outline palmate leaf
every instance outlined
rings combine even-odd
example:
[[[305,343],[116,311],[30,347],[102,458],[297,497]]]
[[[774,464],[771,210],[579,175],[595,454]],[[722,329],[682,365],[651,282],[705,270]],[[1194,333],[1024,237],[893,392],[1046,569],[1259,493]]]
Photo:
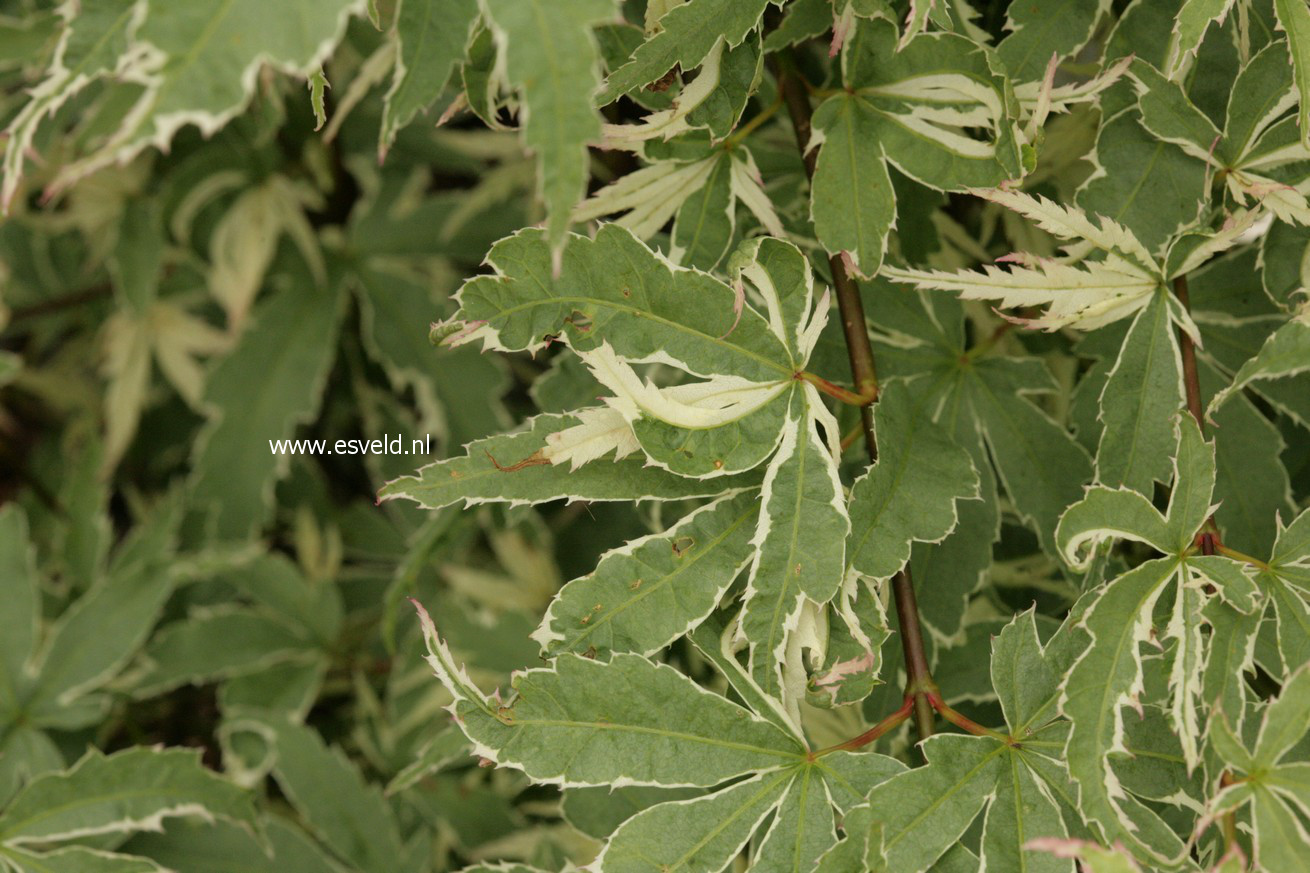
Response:
[[[1249,803],[1252,807],[1256,869],[1302,869],[1305,860],[1300,850],[1310,839],[1300,818],[1310,813],[1310,764],[1297,761],[1282,761],[1290,749],[1310,731],[1310,667],[1303,666],[1288,678],[1278,698],[1267,706],[1253,749],[1232,732],[1221,711],[1216,713],[1211,732],[1213,746],[1222,760],[1241,775],[1214,797],[1212,808],[1215,814],[1230,812]]]
[[[115,77],[144,86],[134,105],[122,115],[120,126],[96,150],[62,169],[55,183],[61,187],[114,162],[126,162],[148,147],[165,148],[184,125],[194,124],[205,134],[213,134],[245,108],[255,91],[258,70],[266,64],[289,74],[305,78],[318,71],[343,34],[349,18],[363,11],[363,0],[298,0],[282,10],[285,14],[270,20],[259,0],[231,0],[225,3],[193,6],[139,4],[145,14],[131,31],[131,40],[115,63]]]
[[[729,48],[739,45],[758,24],[766,8],[774,0],[689,0],[672,8],[659,19],[659,31],[640,45],[628,62],[611,73],[599,102],[608,103],[641,86],[660,78],[677,64],[686,71],[699,65],[711,51],[721,37]]]
[[[1252,200],[1284,221],[1304,224],[1310,222],[1310,211],[1304,191],[1269,176],[1281,167],[1310,157],[1310,151],[1297,139],[1293,121],[1283,115],[1296,99],[1286,43],[1276,42],[1265,47],[1238,74],[1232,94],[1258,93],[1260,99],[1230,99],[1223,134],[1206,114],[1196,106],[1179,84],[1169,81],[1145,60],[1134,60],[1131,73],[1139,95],[1140,124],[1159,140],[1176,146],[1198,166],[1208,166],[1208,172],[1223,171],[1226,185],[1235,202],[1244,204]]]
[[[613,414],[593,413],[577,428],[558,435],[561,442],[588,441],[590,448],[547,452],[541,460],[584,462],[615,448],[621,456],[640,447],[650,463],[686,477],[723,477],[759,466],[775,451],[800,390],[800,378],[827,319],[828,295],[815,302],[809,264],[796,246],[771,238],[744,245],[729,269],[737,278],[737,292],[705,273],[672,267],[624,230],[606,224],[592,241],[580,239],[568,250],[559,279],[550,279],[546,247],[539,233],[525,232],[499,242],[490,256],[500,275],[472,280],[460,290],[460,311],[444,329],[457,331],[448,341],[457,344],[481,338],[485,348],[534,351],[556,335],[568,342],[611,396],[604,399]],[[665,363],[706,380],[662,387],[641,378],[632,364]],[[744,303],[745,282],[755,289],[765,312]],[[703,309],[707,303],[714,309],[721,303],[722,323]],[[835,425],[825,429],[831,444],[836,434]]]
[[[963,299],[997,300],[1002,307],[1047,306],[1041,318],[1015,319],[1018,323],[1053,330],[1070,325],[1089,331],[1141,312],[1175,276],[1186,275],[1214,255],[1233,247],[1255,220],[1255,212],[1237,212],[1214,232],[1195,231],[1175,238],[1162,258],[1153,255],[1130,228],[1102,216],[1096,223],[1077,210],[1060,206],[1042,197],[1009,190],[972,192],[1033,219],[1041,228],[1065,240],[1079,241],[1066,247],[1069,257],[1053,259],[1019,253],[1002,259],[1021,264],[1007,271],[992,265],[984,265],[983,272],[969,271],[954,272],[888,268],[883,271],[890,279],[923,288],[957,291]],[[1173,297],[1164,298],[1172,321],[1196,339],[1199,332],[1189,315]]]
[[[552,278],[548,244],[539,230],[524,230],[495,244],[486,259],[497,275],[475,277],[456,295],[461,307],[455,318],[467,330],[446,340],[451,345],[481,339],[484,350],[535,351],[557,337],[579,352],[590,351],[607,342],[625,361],[669,361],[699,376],[730,375],[761,382],[791,377],[793,372],[783,341],[769,330],[768,322],[749,304],[738,310],[734,290],[707,274],[673,267],[624,229],[609,223],[601,227],[593,241],[576,237],[566,251],[559,277]]]
[[[713,660],[752,706],[761,705],[770,720],[699,687],[670,668],[633,655],[615,654],[607,664],[562,653],[550,669],[528,671],[513,678],[513,698],[486,697],[468,680],[420,607],[431,664],[457,699],[452,707],[461,730],[474,742],[475,752],[501,765],[524,769],[533,779],[567,785],[612,785],[722,786],[712,793],[674,798],[645,808],[619,826],[606,844],[596,868],[606,871],[719,871],[737,855],[771,812],[774,819],[755,850],[753,869],[780,870],[804,869],[836,842],[835,815],[859,803],[876,783],[905,770],[901,763],[878,754],[831,751],[812,756],[786,720],[775,720],[776,704],[765,699],[734,657]],[[703,651],[714,654],[717,628],[709,628]]]
[[[741,775],[779,770],[804,760],[804,745],[798,738],[728,700],[702,689],[670,667],[630,654],[616,654],[607,664],[570,654],[559,655],[551,668],[518,673],[512,680],[512,698],[503,702],[478,690],[453,658],[425,611],[419,612],[429,650],[428,661],[455,698],[451,711],[479,754],[501,765],[521,769],[535,780],[568,786],[623,784],[683,786],[712,786]]]
[[[1075,567],[1091,560],[1081,546],[1125,537],[1147,543],[1165,556],[1145,562],[1108,583],[1083,620],[1093,640],[1064,680],[1060,708],[1074,722],[1066,750],[1070,772],[1079,787],[1079,806],[1085,816],[1098,824],[1107,840],[1118,839],[1163,862],[1181,857],[1182,845],[1153,813],[1126,792],[1109,764],[1111,753],[1125,751],[1122,705],[1138,706],[1143,687],[1143,668],[1139,646],[1150,638],[1153,608],[1173,582],[1176,590],[1172,617],[1163,635],[1176,641],[1172,671],[1169,678],[1170,703],[1168,710],[1190,768],[1199,758],[1198,702],[1205,654],[1199,619],[1205,614],[1202,584],[1225,590],[1229,602],[1251,604],[1250,581],[1230,559],[1197,558],[1189,553],[1193,539],[1210,514],[1214,479],[1213,449],[1204,442],[1193,419],[1181,418],[1174,487],[1167,513],[1162,516],[1137,492],[1092,488],[1085,500],[1071,507],[1056,533],[1062,555]]]
[[[1004,358],[972,355],[965,347],[963,311],[957,300],[936,295],[907,295],[888,282],[874,283],[875,306],[892,339],[877,344],[880,368],[900,379],[908,379],[916,401],[935,411],[935,420],[970,454],[984,500],[957,502],[958,530],[933,547],[915,546],[913,572],[931,574],[938,595],[923,604],[945,635],[957,632],[966,596],[980,584],[982,574],[991,563],[991,544],[998,534],[999,516],[994,496],[999,484],[1006,490],[1018,515],[1039,534],[1042,549],[1055,556],[1054,533],[1060,514],[1078,498],[1092,473],[1091,459],[1062,426],[1027,397],[1059,390],[1045,365],[1032,358]]]
[[[895,26],[882,19],[860,20],[842,50],[843,91],[820,105],[814,115],[814,132],[808,148],[820,147],[810,199],[811,215],[820,241],[831,254],[843,253],[858,274],[872,276],[881,266],[887,234],[895,223],[895,198],[884,160],[928,187],[946,191],[991,185],[1022,175],[1014,129],[1012,99],[1002,78],[993,72],[986,56],[973,42],[950,33],[920,35],[896,52],[899,39]],[[965,127],[984,128],[987,141],[970,138]]]
[[[112,73],[130,46],[130,35],[142,6],[140,0],[90,0],[77,6],[65,5],[62,9],[66,23],[45,79],[32,92],[29,99],[9,124],[3,164],[4,178],[0,190],[0,208],[7,212],[20,183],[24,163],[40,124],[95,79]]]
[[[1089,40],[1098,21],[1108,11],[1110,3],[1105,0],[1064,0],[1053,5],[1029,6],[1013,3],[1006,11],[1006,29],[1011,32],[998,45],[997,52],[1011,77],[1020,82],[1040,80],[1047,64],[1053,53],[1063,58],[1073,54]]]
[[[703,797],[652,806],[630,819],[613,834],[597,865],[603,871],[658,873],[663,870],[716,871],[723,869],[741,849],[771,811],[774,817],[752,857],[751,868],[769,871],[807,869],[836,842],[834,812],[846,812],[862,799],[870,786],[905,770],[901,763],[881,755],[837,752],[781,770],[759,775]]]
[[[846,837],[833,854],[879,859],[865,862],[867,869],[897,871],[952,869],[952,847],[983,811],[982,856],[987,869],[1021,869],[1054,873],[1070,873],[1071,863],[1042,855],[1032,844],[1045,839],[1063,839],[1067,832],[1057,796],[1068,793],[1067,776],[1058,756],[1068,726],[1054,719],[1058,688],[1059,657],[1040,646],[1031,613],[1011,621],[993,641],[991,669],[993,687],[1001,700],[1012,742],[998,736],[935,735],[921,745],[928,763],[879,783],[869,794],[867,803],[845,817]],[[977,869],[977,858],[970,867],[960,858],[961,869]]]

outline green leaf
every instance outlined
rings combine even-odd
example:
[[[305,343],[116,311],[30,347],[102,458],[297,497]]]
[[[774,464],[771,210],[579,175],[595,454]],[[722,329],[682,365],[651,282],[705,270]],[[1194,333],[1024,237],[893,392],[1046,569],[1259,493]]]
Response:
[[[1097,23],[1109,8],[1108,0],[1060,0],[1055,3],[1039,5],[1011,4],[1006,13],[1006,29],[1011,32],[997,46],[997,53],[1016,82],[1036,82],[1042,79],[1048,62],[1053,53],[1063,58],[1072,55],[1090,39]]]
[[[1160,141],[1143,128],[1135,111],[1127,110],[1102,123],[1098,133],[1094,161],[1096,170],[1079,189],[1075,202],[1084,210],[1111,218],[1132,230],[1149,250],[1156,252],[1171,235],[1195,220],[1199,212],[1206,178],[1206,165],[1173,144]]]
[[[151,696],[178,686],[254,672],[289,659],[304,659],[315,651],[298,629],[281,619],[246,611],[196,612],[183,620],[172,623],[155,634],[145,652],[150,668],[138,681],[136,693],[141,696]]]
[[[1163,860],[1178,857],[1182,852],[1182,843],[1152,813],[1129,796],[1124,795],[1109,764],[1109,753],[1124,750],[1122,706],[1136,704],[1143,690],[1142,667],[1139,645],[1149,637],[1151,610],[1169,582],[1177,575],[1178,563],[1174,558],[1161,558],[1144,563],[1109,583],[1083,620],[1093,641],[1065,678],[1060,708],[1072,723],[1066,751],[1069,773],[1079,786],[1078,806],[1083,815],[1097,823],[1108,839],[1119,839]]]
[[[129,203],[124,212],[123,221],[109,266],[116,298],[138,315],[144,314],[157,297],[166,242],[157,204],[152,200]]]
[[[1015,617],[992,639],[990,675],[1005,721],[1013,735],[1021,736],[1052,714],[1059,682],[1053,666],[1048,660],[1038,637],[1034,610],[1029,610]]]
[[[924,403],[915,401],[912,389],[896,382],[885,387],[874,409],[874,423],[880,450],[877,463],[852,486],[848,507],[852,528],[847,564],[860,574],[879,580],[890,578],[910,557],[911,542],[940,542],[957,524],[957,501],[979,498],[978,475],[967,452],[953,442],[943,428],[930,420]]]
[[[794,0],[785,7],[784,16],[778,26],[765,36],[763,48],[767,52],[774,52],[826,33],[833,28],[833,8],[830,0]]]
[[[632,784],[710,786],[743,774],[777,769],[796,762],[804,753],[799,740],[735,704],[699,687],[670,667],[631,654],[618,654],[604,664],[568,653],[557,657],[552,668],[517,673],[511,682],[512,697],[502,704],[481,694],[456,664],[425,613],[421,611],[431,664],[456,699],[452,710],[479,755],[522,770],[535,780],[566,785]]]
[[[1249,574],[1250,566],[1220,555],[1188,555],[1187,565],[1194,578],[1212,586],[1219,595],[1234,608],[1247,614],[1256,608],[1260,590]]]
[[[1060,556],[1076,570],[1090,566],[1095,545],[1113,539],[1127,539],[1148,544],[1159,552],[1172,554],[1178,544],[1165,519],[1141,493],[1124,489],[1112,490],[1099,485],[1088,489],[1083,499],[1073,505],[1062,515],[1056,534],[1056,540]]]
[[[815,766],[802,767],[791,781],[751,866],[752,870],[761,873],[786,873],[797,870],[812,870],[819,857],[836,842],[834,809],[820,768]]]
[[[296,425],[317,411],[321,391],[332,361],[341,312],[339,284],[327,289],[318,288],[302,271],[295,271],[296,282],[267,298],[250,316],[254,323],[242,336],[235,348],[208,376],[204,401],[213,416],[197,442],[190,491],[195,506],[212,511],[208,524],[221,539],[244,539],[260,526],[269,513],[272,481],[285,472],[288,458],[270,451],[270,441],[292,437]],[[259,396],[251,398],[249,385],[260,384]]]
[[[95,80],[114,71],[119,59],[128,51],[139,5],[138,0],[91,0],[78,6],[78,15],[64,26],[52,64],[44,80],[34,88],[28,100],[8,124],[3,165],[3,184],[0,188],[0,208],[7,213],[19,185],[25,160],[31,150],[39,125]]]
[[[1258,767],[1271,767],[1277,764],[1286,753],[1310,732],[1310,667],[1303,667],[1296,670],[1284,684],[1277,699],[1266,708],[1263,721],[1253,754],[1253,762]]]
[[[1004,769],[1006,746],[992,739],[940,733],[924,741],[920,747],[928,763],[878,784],[869,795],[869,803],[882,831],[882,852],[888,871],[924,871],[953,844],[958,840],[986,803]]]
[[[1068,861],[1041,852],[1032,846],[1036,840],[1064,838],[1067,833],[1059,805],[1046,787],[1024,763],[1021,754],[1008,754],[996,786],[995,795],[988,807],[983,829],[981,855],[985,869],[1008,870],[1021,870],[1027,873],[1070,873],[1072,866]]]
[[[1155,293],[1151,303],[1136,316],[1101,395],[1099,417],[1104,425],[1097,453],[1097,479],[1109,487],[1125,486],[1149,496],[1153,493],[1153,481],[1166,481],[1170,471],[1170,455],[1175,443],[1172,423],[1174,416],[1182,407],[1183,389],[1179,350],[1164,290]]]
[[[1238,392],[1252,383],[1261,380],[1288,378],[1310,371],[1310,324],[1298,316],[1277,329],[1266,341],[1255,356],[1244,363],[1234,376],[1231,384],[1212,397],[1207,411],[1212,415],[1231,394]]]
[[[1286,33],[1299,105],[1297,118],[1303,145],[1310,149],[1310,59],[1310,7],[1300,0],[1273,0],[1279,28]]]
[[[1053,390],[1049,374],[1039,361],[996,358],[977,361],[968,372],[972,406],[978,416],[999,477],[1020,515],[1037,530],[1044,548],[1054,553],[1055,528],[1062,513],[1081,494],[1083,483],[1091,478],[1092,464],[1087,454],[1060,425],[1022,395]]]
[[[722,870],[737,855],[763,819],[783,801],[793,777],[790,771],[762,773],[716,793],[688,800],[666,802],[642,811],[619,827],[606,845],[597,863],[598,869],[607,873],[659,873],[666,870],[700,871],[704,873]]]
[[[816,429],[816,416],[823,406],[812,386],[806,385],[807,393],[794,403],[778,450],[766,473],[760,500],[759,522],[751,544],[757,548],[749,573],[740,631],[751,646],[751,669],[756,681],[767,693],[782,696],[788,641],[796,627],[805,600],[822,605],[836,595],[845,573],[845,543],[851,528],[833,454]]]
[[[256,815],[251,795],[201,765],[198,753],[187,749],[162,750],[138,747],[107,756],[92,749],[68,770],[41,776],[28,783],[0,815],[0,844],[11,845],[52,842],[97,834],[124,833],[157,828],[163,818],[200,814],[222,818],[254,829]]]
[[[124,118],[122,126],[91,154],[63,169],[59,180],[64,185],[115,161],[125,162],[148,147],[165,148],[185,124],[194,124],[210,135],[242,111],[254,95],[259,67],[267,64],[304,79],[317,71],[345,31],[348,20],[362,8],[357,0],[296,0],[280,9],[280,16],[269,16],[262,0],[232,0],[181,14],[171,7],[151,7],[133,32],[131,50],[123,52],[117,75],[143,86],[135,106]]]
[[[76,846],[39,853],[29,852],[17,847],[9,846],[0,851],[18,873],[161,873],[164,869],[150,859]]]
[[[1288,497],[1290,486],[1287,470],[1280,459],[1284,439],[1277,427],[1244,395],[1229,398],[1213,415],[1216,473],[1213,502],[1219,506],[1213,511],[1226,545],[1249,554],[1265,554],[1271,549],[1276,530],[1274,520],[1289,509]],[[1225,381],[1206,359],[1198,361],[1203,399],[1211,397]],[[1253,454],[1253,446],[1265,447],[1263,451]]]
[[[620,825],[641,811],[668,800],[684,800],[704,795],[703,790],[692,788],[629,787],[606,787],[574,788],[563,791],[561,809],[564,819],[576,829],[599,840],[608,839]]]
[[[1166,516],[1166,522],[1177,554],[1191,544],[1195,534],[1203,525],[1213,509],[1212,498],[1216,480],[1215,455],[1213,444],[1205,441],[1198,424],[1190,415],[1179,415],[1178,420],[1178,445],[1175,460],[1175,477]]]
[[[276,737],[276,759],[274,773],[282,790],[315,834],[353,867],[365,873],[393,873],[400,868],[401,844],[393,815],[379,787],[366,781],[355,765],[339,749],[328,747],[314,730],[304,726],[287,723],[270,725]]]
[[[735,232],[736,201],[733,195],[732,169],[734,158],[730,153],[724,153],[713,160],[709,175],[704,184],[692,191],[677,211],[672,233],[673,243],[682,254],[676,260],[693,268],[708,271],[717,266],[727,253]]]
[[[1216,22],[1221,26],[1235,0],[1186,0],[1179,12],[1174,27],[1165,64],[1164,71],[1170,78],[1175,78],[1181,73],[1195,55],[1211,23]]]
[[[1135,61],[1129,71],[1139,95],[1140,123],[1160,140],[1177,145],[1190,156],[1212,164],[1212,155],[1217,154],[1220,160],[1229,157],[1228,148],[1213,121],[1194,105],[1180,86],[1166,78],[1146,61]]]
[[[570,582],[557,594],[534,636],[548,658],[567,651],[589,654],[630,651],[649,656],[689,631],[714,609],[723,592],[752,558],[751,540],[759,514],[759,494],[751,490],[737,497],[722,498],[685,517],[663,533],[637,539],[603,556],[593,573]]]
[[[722,37],[729,48],[739,45],[756,26],[771,0],[689,0],[670,9],[659,21],[660,30],[640,45],[627,63],[611,72],[600,100],[602,105],[661,77],[676,65],[689,70],[699,65]]]
[[[861,21],[843,51],[844,81],[878,117],[878,139],[888,159],[902,172],[925,185],[940,190],[959,190],[971,187],[991,187],[1022,174],[1019,147],[1012,118],[1014,114],[1004,79],[993,71],[986,52],[970,40],[953,33],[922,34],[896,52],[899,36],[893,23],[880,19]],[[970,137],[964,128],[980,128],[987,138],[983,141]]]
[[[575,469],[538,461],[553,435],[579,425],[578,416],[545,414],[531,418],[519,431],[478,440],[465,447],[464,455],[422,467],[415,476],[398,478],[386,484],[378,493],[382,501],[400,498],[412,500],[431,510],[463,501],[466,506],[487,503],[532,504],[561,499],[597,501],[614,500],[667,500],[701,496],[715,496],[727,490],[758,485],[758,476],[749,474],[711,480],[688,479],[645,464],[643,457],[628,457],[620,460],[593,462]]]
[[[177,580],[169,570],[178,522],[179,508],[177,502],[165,502],[134,532],[134,536],[119,548],[107,577],[66,610],[50,630],[36,662],[38,681],[26,708],[30,718],[38,724],[61,724],[66,719],[81,720],[73,702],[109,681],[145,641]]]
[[[498,242],[487,257],[497,275],[472,278],[459,292],[459,316],[472,332],[458,341],[482,339],[484,350],[537,351],[556,335],[579,352],[593,351],[605,342],[628,361],[669,360],[701,376],[724,374],[760,382],[791,377],[793,372],[783,341],[770,330],[767,321],[749,305],[738,311],[733,289],[706,274],[672,267],[627,231],[610,223],[600,228],[594,240],[575,238],[565,253],[561,274],[552,279],[548,246],[542,232],[528,229]]]
[[[593,96],[599,86],[599,51],[590,26],[616,15],[615,0],[559,0],[548,4],[541,0],[486,0],[486,9],[494,23],[493,30],[504,55],[509,81],[522,92],[521,118],[525,145],[538,156],[540,189],[547,211],[546,233],[554,264],[558,264],[559,253],[566,242],[570,211],[584,196],[588,174],[587,143],[599,137],[601,119],[593,107]]]
[[[879,138],[879,114],[871,103],[857,94],[843,92],[823,102],[813,115],[814,133],[810,147],[820,144],[810,195],[810,211],[816,235],[827,251],[844,255],[857,275],[873,276],[881,266],[888,236],[896,221],[896,201]]]
[[[478,13],[477,0],[401,0],[395,15],[395,41],[398,45],[392,84],[386,95],[379,138],[379,148],[384,153],[392,144],[398,131],[410,123],[420,111],[425,111],[440,94],[450,77],[452,69],[462,58]]]
[[[1240,727],[1248,693],[1245,674],[1254,670],[1253,658],[1257,635],[1263,618],[1263,611],[1240,612],[1219,600],[1211,600],[1204,609],[1206,623],[1210,626],[1209,654],[1202,677],[1202,698],[1207,704],[1220,711]]]
[[[264,819],[267,830],[267,845],[262,846],[241,828],[221,823],[172,822],[165,833],[138,835],[128,844],[128,848],[175,870],[187,870],[191,873],[225,873],[238,869],[245,873],[340,873],[344,869],[297,827],[278,816],[268,816]]]
[[[26,667],[33,650],[40,625],[40,590],[34,551],[28,537],[28,524],[23,511],[14,503],[0,508],[0,577],[4,582],[7,595],[0,613],[0,712],[7,718],[18,711],[32,679]]]

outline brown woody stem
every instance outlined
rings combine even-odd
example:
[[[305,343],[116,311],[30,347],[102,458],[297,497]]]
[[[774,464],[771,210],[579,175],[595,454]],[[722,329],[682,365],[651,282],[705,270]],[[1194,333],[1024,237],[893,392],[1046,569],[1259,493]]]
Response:
[[[1205,423],[1202,405],[1194,341],[1186,331],[1179,327],[1178,332],[1180,352],[1187,406],[1203,436],[1205,432]],[[1173,292],[1186,311],[1190,313],[1190,304],[1188,284],[1185,275],[1180,275],[1173,280]],[[1213,535],[1207,534],[1200,539],[1200,547],[1203,554],[1208,556],[1215,554],[1216,543]],[[1207,522],[1207,529],[1218,530],[1212,515]]]
[[[904,653],[907,676],[907,705],[911,704],[919,737],[924,738],[933,735],[935,716],[928,694],[936,689],[926,656],[913,584],[907,566],[892,578],[892,587]],[[829,262],[855,388],[859,396],[876,396],[878,384],[873,354],[859,290],[840,256],[832,256]],[[775,54],[774,71],[780,95],[788,111],[807,174],[812,181],[816,166],[817,150],[809,149],[812,109],[804,81],[795,72],[789,56]],[[870,462],[877,459],[877,451],[870,404],[861,408],[862,426]]]
[[[1178,331],[1186,397],[1188,408],[1203,433],[1205,429],[1194,343],[1190,335],[1180,327]],[[1185,276],[1178,276],[1173,281],[1173,291],[1185,310],[1190,311],[1188,284]]]

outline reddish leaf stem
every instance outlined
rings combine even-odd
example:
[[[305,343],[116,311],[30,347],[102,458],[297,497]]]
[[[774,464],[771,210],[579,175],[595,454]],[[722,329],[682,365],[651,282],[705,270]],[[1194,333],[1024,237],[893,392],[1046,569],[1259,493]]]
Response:
[[[886,717],[864,733],[835,745],[827,747],[811,753],[811,760],[832,752],[845,750],[853,751],[874,742],[910,717],[915,707],[914,696],[906,696],[901,707]]]
[[[820,391],[844,403],[855,406],[866,406],[874,402],[877,398],[877,388],[876,384],[867,385],[865,391],[861,393],[851,391],[809,371],[800,371],[795,374],[795,378],[812,384]]]

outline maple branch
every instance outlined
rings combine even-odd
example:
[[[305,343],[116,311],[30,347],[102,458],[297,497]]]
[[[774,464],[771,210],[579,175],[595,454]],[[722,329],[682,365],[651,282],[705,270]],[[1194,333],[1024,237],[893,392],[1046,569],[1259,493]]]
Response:
[[[928,694],[935,689],[926,655],[913,583],[908,565],[892,577],[892,588],[901,636],[907,675],[906,693],[908,702],[912,699],[915,722],[920,738],[931,736],[934,731],[935,713]],[[859,290],[840,256],[832,256],[829,262],[856,393],[876,396],[878,388],[875,364]],[[773,69],[779,92],[787,108],[808,178],[813,181],[818,151],[807,148],[810,142],[812,109],[804,81],[796,74],[789,56],[774,55]],[[870,462],[877,460],[877,451],[870,405],[861,406],[861,421]]]
[[[1204,435],[1205,428],[1194,343],[1191,336],[1180,327],[1178,331],[1181,357],[1188,408]],[[1187,279],[1183,274],[1173,279],[1173,291],[1185,310],[1190,313],[1190,303]]]
[[[1200,390],[1194,340],[1183,328],[1179,326],[1178,331],[1180,352],[1187,406],[1204,437],[1205,431],[1205,423]],[[1173,279],[1173,291],[1185,311],[1190,313],[1190,304],[1188,284],[1185,275],[1180,275]],[[1215,554],[1215,543],[1213,535],[1207,535],[1200,541],[1201,552],[1207,556]],[[1213,514],[1207,521],[1207,527],[1213,530],[1217,530]]]

